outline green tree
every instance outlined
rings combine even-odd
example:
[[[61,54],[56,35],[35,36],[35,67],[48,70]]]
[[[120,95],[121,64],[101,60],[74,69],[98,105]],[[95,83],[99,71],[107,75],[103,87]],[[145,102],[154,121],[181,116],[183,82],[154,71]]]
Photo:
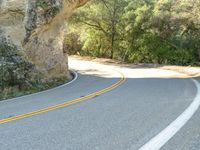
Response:
[[[115,52],[119,47],[118,42],[121,38],[120,31],[121,18],[124,10],[124,6],[126,5],[126,1],[114,0],[107,0],[103,1],[94,1],[90,3],[90,4],[83,8],[76,14],[75,21],[79,21],[87,32],[85,36],[84,46],[83,47],[85,51],[89,51],[93,49],[95,51],[99,51],[95,54],[99,55],[99,54],[106,57],[114,58],[115,54]],[[73,20],[75,19],[72,16]]]
[[[122,1],[118,0],[102,0],[100,1],[94,0],[77,12],[71,21],[71,31],[75,32],[79,36],[78,40],[82,48],[80,48],[80,54],[89,55],[100,57],[107,57],[131,62],[154,63],[183,65],[197,65],[200,60],[200,14],[200,2],[197,0],[180,0],[176,1],[172,0],[139,0],[141,1],[133,0],[126,0]]]

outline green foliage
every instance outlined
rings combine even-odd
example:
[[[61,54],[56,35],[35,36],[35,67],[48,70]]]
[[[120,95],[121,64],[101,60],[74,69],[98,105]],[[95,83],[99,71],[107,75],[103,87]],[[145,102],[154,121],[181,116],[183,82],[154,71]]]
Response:
[[[0,82],[1,90],[3,90],[7,87],[12,86],[17,86],[20,88],[22,88],[29,85],[28,80],[29,79],[31,79],[30,74],[33,69],[34,71],[34,66],[28,62],[23,59],[16,47],[12,45],[10,45],[5,41],[0,43],[0,56],[1,54],[0,61]]]
[[[13,87],[7,87],[7,91],[1,92],[0,95],[0,101],[5,99],[17,97],[30,94],[38,92],[52,88],[56,87],[63,84],[64,83],[68,82],[68,78],[66,77],[62,77],[60,78],[52,79],[51,81],[47,81],[43,82],[40,80],[35,80],[35,81],[31,83],[31,87],[30,85],[28,89],[26,86],[26,88],[19,90],[17,87],[17,89]]]
[[[82,48],[82,43],[79,37],[79,34],[75,32],[69,32],[66,36],[65,40],[64,41],[64,53],[76,54],[80,52]]]
[[[36,3],[36,7],[43,10],[44,12],[45,17],[49,16],[53,17],[57,15],[60,11],[60,5],[57,5],[56,2],[52,1],[46,2],[48,1],[42,0],[38,0]]]
[[[0,100],[6,99],[9,98],[16,97],[41,91],[47,89],[55,87],[68,81],[68,77],[64,77],[66,76],[49,80],[45,80],[40,78],[39,72],[35,72],[35,68],[34,65],[27,61],[22,54],[17,48],[16,46],[10,44],[4,39],[0,39]]]
[[[68,78],[66,77],[57,78],[49,80],[41,80],[38,74],[36,77],[34,65],[25,60],[21,53],[20,52],[15,46],[11,45],[4,39],[0,42],[0,88],[0,100],[6,99],[9,98],[16,97],[41,91],[47,89],[57,86],[64,83],[68,81]]]
[[[79,46],[81,46],[79,53],[83,55],[89,55],[99,57],[108,57],[125,61],[134,62],[168,64],[183,65],[198,65],[200,61],[200,2],[196,0],[175,1],[171,0],[157,0],[159,1],[151,0],[108,0],[100,1],[94,0],[76,13],[71,21],[71,31],[76,33],[81,41]]]
[[[121,26],[120,25],[121,23],[122,11],[124,11],[123,6],[125,6],[125,1],[116,0],[110,1],[106,0],[104,4],[102,1],[93,1],[92,0],[91,5],[87,6],[79,11],[73,18],[72,16],[71,24],[69,25],[75,25],[78,29],[81,26],[84,32],[81,33],[81,39],[83,43],[83,48],[81,53],[83,54],[87,54],[95,56],[108,57],[112,58],[115,56],[114,49],[118,49],[118,44],[116,43],[120,40],[116,38],[119,34]],[[76,22],[79,22],[79,25],[76,24]]]
[[[43,9],[44,10],[48,9],[48,3],[42,0],[38,1],[37,0],[36,7],[39,7]]]

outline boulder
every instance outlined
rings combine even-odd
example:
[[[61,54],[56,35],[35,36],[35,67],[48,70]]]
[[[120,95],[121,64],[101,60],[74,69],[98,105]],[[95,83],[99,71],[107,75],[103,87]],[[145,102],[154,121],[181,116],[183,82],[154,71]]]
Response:
[[[43,78],[52,78],[59,77],[65,75],[69,75],[68,67],[68,63],[66,58],[63,52],[63,45],[64,35],[66,27],[65,21],[69,18],[75,9],[85,4],[88,0],[0,0],[0,38],[6,39],[11,45],[16,45],[17,49],[23,51],[24,53],[23,57],[30,62],[35,65],[36,70],[41,74]]]

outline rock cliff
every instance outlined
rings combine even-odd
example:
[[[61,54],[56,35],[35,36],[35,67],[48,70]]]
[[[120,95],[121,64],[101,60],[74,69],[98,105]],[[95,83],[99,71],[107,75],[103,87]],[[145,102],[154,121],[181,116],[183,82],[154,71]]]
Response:
[[[6,39],[7,43],[10,43],[10,45],[15,45],[19,50],[24,51],[24,57],[29,61],[34,64],[38,72],[44,76],[44,78],[50,78],[57,77],[68,74],[68,69],[67,60],[63,53],[63,43],[65,27],[65,22],[71,15],[75,9],[85,4],[88,0],[0,0],[0,42],[2,39]]]

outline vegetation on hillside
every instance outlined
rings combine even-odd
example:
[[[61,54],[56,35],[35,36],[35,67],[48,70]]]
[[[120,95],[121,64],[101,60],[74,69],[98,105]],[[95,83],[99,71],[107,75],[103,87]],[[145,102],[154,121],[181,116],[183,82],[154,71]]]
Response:
[[[47,89],[54,87],[55,87],[68,81],[67,75],[66,77],[57,78],[49,80],[46,81],[40,78],[38,72],[36,74],[35,70],[34,65],[29,62],[26,60],[24,58],[20,52],[14,45],[11,45],[5,41],[0,41],[0,93],[0,100],[1,100],[9,98],[16,97],[41,91]]]
[[[129,62],[154,63],[164,64],[185,65],[199,65],[200,59],[200,0],[138,0],[92,0],[89,4],[77,11],[71,19],[69,24],[70,28],[65,40],[65,47],[69,52],[71,54],[75,54],[88,55],[98,57],[104,57],[121,60]]]

